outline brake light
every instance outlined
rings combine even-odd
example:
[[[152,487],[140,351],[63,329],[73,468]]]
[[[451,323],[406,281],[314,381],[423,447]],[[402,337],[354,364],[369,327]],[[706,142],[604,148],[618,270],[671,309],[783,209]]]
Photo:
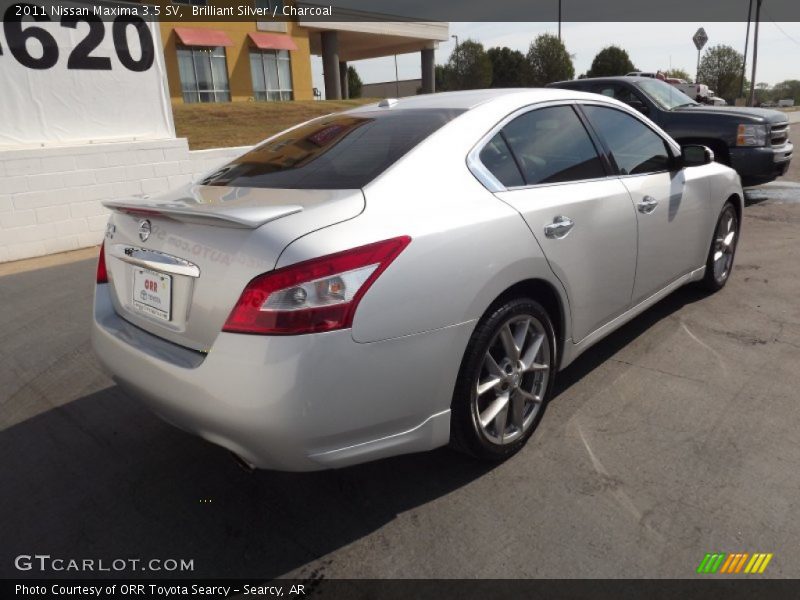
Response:
[[[371,285],[412,240],[409,236],[402,236],[296,264],[258,276],[248,283],[224,325],[223,331],[239,333],[277,335],[293,335],[334,330],[350,327],[358,304]]]
[[[105,260],[104,245],[104,240],[101,245],[100,250],[97,266],[96,275],[96,283],[101,284],[108,283],[108,277]]]

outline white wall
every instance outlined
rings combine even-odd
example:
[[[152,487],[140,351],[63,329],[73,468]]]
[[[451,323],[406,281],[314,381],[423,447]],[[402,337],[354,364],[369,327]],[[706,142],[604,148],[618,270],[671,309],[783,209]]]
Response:
[[[0,263],[97,245],[102,241],[108,214],[99,201],[106,199],[163,192],[194,180],[249,149],[245,147],[189,151],[186,139],[167,139],[158,141],[113,143],[0,151]]]
[[[77,28],[53,13],[65,3],[60,0],[41,0],[36,3],[50,18],[38,21],[34,45],[22,41],[22,47],[3,56],[0,71],[0,147],[14,149],[27,145],[53,144],[102,143],[123,140],[151,140],[175,138],[173,119],[158,19],[138,19],[143,26],[138,35],[126,27],[122,40],[118,40],[116,22],[106,19],[93,22],[91,31],[99,36],[91,43],[93,59],[106,62],[102,68],[92,68],[81,60],[74,60],[81,54],[76,50],[87,38],[88,27],[81,23]],[[19,57],[26,55],[49,58],[36,69]],[[134,68],[120,59],[121,51],[127,51],[130,57],[142,58],[142,64]],[[4,48],[14,45],[9,29],[4,26],[6,38]],[[4,9],[9,3],[2,3]]]

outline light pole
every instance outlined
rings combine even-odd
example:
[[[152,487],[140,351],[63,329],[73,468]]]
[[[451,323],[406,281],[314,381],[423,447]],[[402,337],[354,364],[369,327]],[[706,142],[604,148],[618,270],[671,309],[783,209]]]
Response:
[[[752,75],[751,86],[748,105],[753,107],[755,103],[755,88],[757,64],[758,43],[759,31],[760,12],[762,0],[757,0],[756,8],[755,27],[754,33],[753,56]]]
[[[753,0],[750,0],[749,3],[748,16],[746,34],[746,38],[744,50],[741,78],[740,91],[739,97],[744,99],[744,89],[746,68],[746,64],[748,49],[749,41],[750,29],[752,14],[752,6]]]
[[[562,5],[561,0],[558,0],[558,38],[560,42],[562,38],[561,33],[562,9]]]

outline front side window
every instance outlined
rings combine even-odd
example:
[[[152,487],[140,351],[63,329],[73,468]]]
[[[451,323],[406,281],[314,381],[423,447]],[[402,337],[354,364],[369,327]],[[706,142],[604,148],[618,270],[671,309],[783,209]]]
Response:
[[[253,49],[250,53],[251,74],[252,78],[254,98],[262,101],[267,100],[271,101],[288,100],[293,100],[293,90],[291,72],[291,60],[288,50],[257,50]]]
[[[518,169],[526,185],[543,184],[599,178],[606,176],[602,162],[590,137],[574,110],[568,106],[559,106],[532,110],[513,120],[504,127],[500,135],[504,144],[493,139],[480,155],[483,161],[484,153],[491,164],[483,163],[507,187],[516,180],[513,170]],[[506,143],[511,152],[502,154]]]
[[[227,69],[226,55],[224,47],[179,47],[177,51],[181,84],[184,102],[188,103],[207,102],[223,102],[230,101],[230,93]]]
[[[313,189],[357,189],[365,186],[418,144],[463,111],[452,109],[407,109],[386,111],[373,110],[322,117],[280,134],[214,172],[200,183],[208,185],[254,188]]]
[[[583,109],[593,126],[608,145],[621,175],[632,175],[666,171],[670,168],[670,156],[665,141],[646,125],[634,117],[616,109],[586,104]]]

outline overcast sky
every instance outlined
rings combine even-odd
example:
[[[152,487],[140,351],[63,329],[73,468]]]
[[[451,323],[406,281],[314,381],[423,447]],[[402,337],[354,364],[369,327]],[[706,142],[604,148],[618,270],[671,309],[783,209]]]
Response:
[[[562,38],[573,59],[577,75],[588,70],[595,55],[602,48],[613,43],[626,49],[638,70],[651,71],[673,67],[685,69],[693,78],[696,69],[697,53],[691,39],[698,27],[703,25],[710,39],[706,47],[718,44],[731,45],[742,53],[744,49],[746,22],[736,23],[562,23]],[[800,22],[773,23],[763,9],[760,30],[757,81],[772,84],[788,79],[800,79]],[[471,38],[480,42],[488,49],[493,46],[506,46],[526,53],[532,39],[542,33],[557,33],[557,23],[476,23],[454,22],[450,24],[450,33],[459,36],[459,42]],[[395,77],[394,57],[386,57],[352,62],[365,83],[393,81]],[[399,79],[420,78],[420,53],[397,56]],[[445,64],[456,43],[452,40],[441,43],[436,53],[436,64]],[[321,58],[312,57],[312,67],[314,86],[324,91]],[[752,28],[746,75],[750,78],[752,63]]]

